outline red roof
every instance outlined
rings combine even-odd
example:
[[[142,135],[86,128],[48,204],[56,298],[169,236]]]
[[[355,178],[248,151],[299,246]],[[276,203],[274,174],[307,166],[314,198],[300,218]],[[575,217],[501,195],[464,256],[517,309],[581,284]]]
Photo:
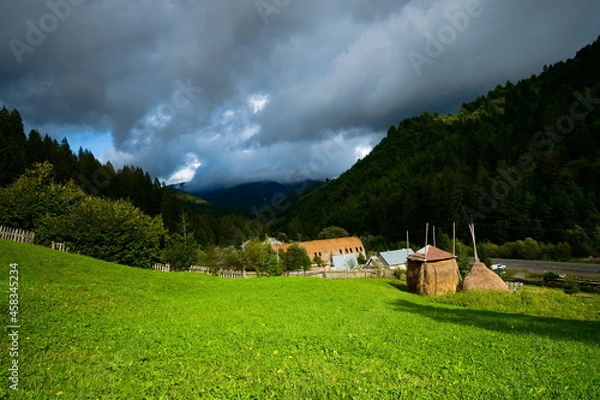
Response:
[[[433,246],[428,245],[415,253],[408,256],[407,258],[412,261],[422,262],[431,261],[440,261],[455,258],[455,256],[450,253]]]
[[[324,261],[329,262],[330,258],[335,255],[354,254],[362,253],[364,256],[365,252],[362,241],[357,237],[347,237],[343,238],[317,240],[297,243],[306,249],[308,255],[312,260],[315,255],[321,257]],[[274,250],[286,250],[293,244],[272,244]]]

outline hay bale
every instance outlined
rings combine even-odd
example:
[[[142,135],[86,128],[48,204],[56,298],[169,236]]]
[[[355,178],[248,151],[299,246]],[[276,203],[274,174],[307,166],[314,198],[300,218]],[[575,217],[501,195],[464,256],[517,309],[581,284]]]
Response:
[[[453,258],[431,262],[424,262],[409,260],[407,264],[407,285],[410,292],[425,296],[448,294],[449,293],[455,293],[460,280],[460,274],[456,260]]]
[[[506,284],[501,278],[484,264],[480,262],[476,262],[464,279],[462,287],[463,291],[467,292],[470,291],[494,291],[509,292],[508,286]]]

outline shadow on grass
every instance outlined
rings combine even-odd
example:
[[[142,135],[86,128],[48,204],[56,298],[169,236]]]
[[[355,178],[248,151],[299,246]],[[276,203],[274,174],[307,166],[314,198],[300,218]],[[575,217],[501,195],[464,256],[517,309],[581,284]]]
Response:
[[[396,282],[389,282],[389,285],[401,291],[408,292],[408,288],[406,283]]]
[[[392,303],[399,310],[416,314],[436,321],[460,324],[510,334],[531,334],[552,339],[577,341],[600,344],[600,322],[569,320],[557,318],[533,316],[518,314],[512,314],[492,311],[454,308],[449,308],[438,305],[419,304],[404,300],[397,300]]]

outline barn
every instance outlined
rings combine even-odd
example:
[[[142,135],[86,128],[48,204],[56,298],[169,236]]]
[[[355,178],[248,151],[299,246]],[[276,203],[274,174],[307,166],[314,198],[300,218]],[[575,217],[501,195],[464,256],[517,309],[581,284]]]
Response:
[[[335,256],[355,255],[357,257],[361,254],[365,257],[366,255],[364,247],[359,237],[347,237],[345,238],[328,239],[300,242],[298,244],[306,249],[307,253],[311,260],[314,260],[318,256],[323,262],[324,266],[331,266],[334,255]],[[293,244],[285,244],[273,243],[272,246],[275,251],[284,251]]]

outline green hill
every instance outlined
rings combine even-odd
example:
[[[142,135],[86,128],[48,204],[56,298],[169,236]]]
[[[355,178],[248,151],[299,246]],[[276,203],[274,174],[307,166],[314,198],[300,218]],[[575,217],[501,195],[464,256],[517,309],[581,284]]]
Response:
[[[423,298],[405,292],[402,282],[371,279],[338,281],[309,278],[276,278],[228,280],[192,273],[164,273],[126,267],[29,245],[0,241],[0,275],[3,285],[2,307],[5,327],[14,324],[8,310],[10,264],[18,263],[18,308],[18,356],[12,355],[13,339],[5,334],[0,345],[3,384],[0,388],[0,397],[20,399],[62,398],[67,399],[190,399],[194,398],[249,399],[347,398],[364,399],[432,398],[598,398],[600,394],[600,297],[573,297],[558,291],[526,287],[521,295],[457,295],[433,299]],[[8,366],[18,359],[18,391],[11,391]]]
[[[337,225],[354,234],[382,235],[390,242],[404,241],[407,229],[411,231],[413,242],[424,243],[424,222],[429,222],[450,235],[452,222],[457,222],[459,237],[468,239],[467,220],[472,215],[477,225],[478,238],[499,243],[528,237],[555,243],[568,240],[576,253],[600,252],[600,57],[600,40],[578,51],[573,59],[543,68],[543,72],[514,84],[508,81],[465,105],[454,115],[444,116],[426,113],[402,121],[388,130],[387,135],[370,153],[342,175],[305,196],[272,224],[272,230],[285,232],[290,237],[313,237],[326,226]]]

